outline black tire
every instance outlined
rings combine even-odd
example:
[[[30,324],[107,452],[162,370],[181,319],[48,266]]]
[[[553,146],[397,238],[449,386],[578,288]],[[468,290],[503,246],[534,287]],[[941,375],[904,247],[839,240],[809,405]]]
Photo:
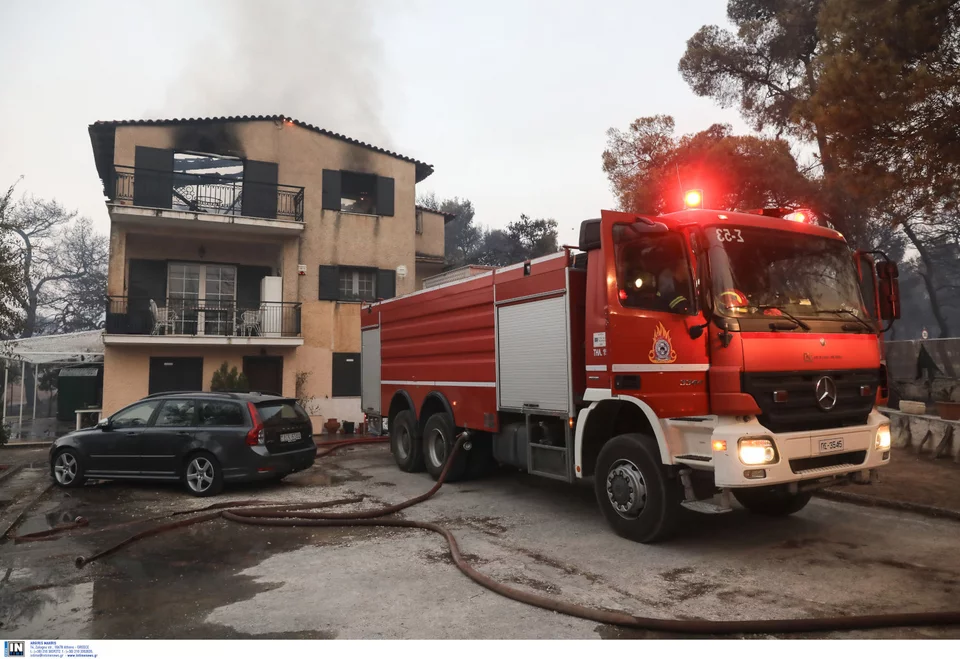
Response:
[[[779,488],[762,487],[756,488],[733,490],[734,496],[741,505],[752,513],[770,516],[788,516],[802,510],[809,502],[812,496],[810,492],[804,493],[791,494]]]
[[[399,468],[406,472],[419,472],[424,470],[424,463],[420,433],[416,417],[411,410],[403,410],[397,414],[390,424],[390,441],[391,451]]]
[[[446,413],[434,413],[426,422],[423,433],[422,442],[424,463],[427,471],[436,481],[439,477],[456,442],[456,430],[454,426],[452,417]],[[464,476],[468,462],[468,452],[461,448],[447,473],[446,482],[461,480]]]
[[[50,463],[51,476],[59,487],[68,488],[74,488],[82,486],[85,480],[82,460],[79,454],[75,449],[69,448],[64,448],[56,453]]]
[[[210,453],[203,451],[190,454],[184,462],[181,476],[181,480],[189,493],[198,497],[205,497],[217,495],[223,489],[223,472],[218,460]]]
[[[472,447],[467,456],[467,464],[464,479],[471,479],[481,478],[486,476],[493,472],[496,467],[496,462],[494,458],[492,444],[492,438],[488,435],[479,435],[471,439]]]
[[[682,492],[679,482],[668,475],[661,461],[656,440],[643,434],[625,434],[614,437],[603,446],[597,459],[594,477],[595,493],[602,512],[608,523],[619,536],[641,543],[653,543],[667,539],[674,533],[681,510]],[[619,502],[623,509],[615,507],[615,501]]]

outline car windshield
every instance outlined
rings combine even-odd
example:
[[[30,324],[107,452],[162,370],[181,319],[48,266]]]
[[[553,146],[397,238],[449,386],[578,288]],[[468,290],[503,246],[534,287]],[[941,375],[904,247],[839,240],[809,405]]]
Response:
[[[843,241],[814,235],[750,227],[725,226],[705,228],[709,251],[715,307],[720,314],[734,317],[783,316],[785,320],[791,316],[803,318],[850,318],[851,314],[862,320],[869,317],[862,302],[852,254]]]

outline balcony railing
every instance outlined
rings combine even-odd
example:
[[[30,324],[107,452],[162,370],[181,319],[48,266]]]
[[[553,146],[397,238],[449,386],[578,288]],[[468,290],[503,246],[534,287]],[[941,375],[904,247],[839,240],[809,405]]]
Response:
[[[106,323],[106,334],[175,336],[254,337],[299,337],[301,333],[301,303],[283,302],[263,302],[254,306],[238,305],[235,301],[172,298],[165,300],[155,300],[148,298],[113,296],[107,298]]]
[[[113,201],[129,201],[136,205],[222,215],[242,216],[303,222],[304,214],[304,187],[255,182],[225,176],[154,170],[114,165]]]

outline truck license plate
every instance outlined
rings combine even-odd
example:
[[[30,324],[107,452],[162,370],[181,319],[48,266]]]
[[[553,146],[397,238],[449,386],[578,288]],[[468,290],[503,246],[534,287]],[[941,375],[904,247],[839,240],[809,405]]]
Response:
[[[819,440],[819,454],[842,451],[844,447],[844,442],[843,438],[834,438],[830,439]]]
[[[301,440],[301,433],[297,432],[298,433],[287,433],[281,434],[280,439],[281,442],[295,442]]]

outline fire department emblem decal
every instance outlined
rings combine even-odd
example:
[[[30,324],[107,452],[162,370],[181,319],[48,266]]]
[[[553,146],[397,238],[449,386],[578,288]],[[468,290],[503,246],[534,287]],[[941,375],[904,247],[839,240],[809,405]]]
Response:
[[[663,324],[659,323],[653,335],[653,348],[648,354],[650,361],[654,363],[672,363],[676,361],[677,355],[673,349],[669,331],[665,328]]]

